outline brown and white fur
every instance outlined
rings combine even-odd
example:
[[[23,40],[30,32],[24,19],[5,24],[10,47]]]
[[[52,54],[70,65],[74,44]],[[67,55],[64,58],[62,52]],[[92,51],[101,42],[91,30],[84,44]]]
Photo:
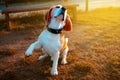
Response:
[[[49,55],[50,57],[51,55],[51,59],[53,62],[51,73],[51,75],[58,75],[57,67],[58,63],[58,61],[60,53],[62,53],[62,59],[61,63],[64,64],[66,64],[67,63],[66,58],[68,51],[68,47],[67,42],[68,44],[68,38],[65,38],[65,34],[64,36],[63,32],[59,33],[60,34],[55,34],[50,32],[46,29],[44,30],[43,30],[39,36],[37,41],[36,41],[30,45],[25,53],[26,56],[30,56],[34,50],[35,49],[42,48],[42,50],[44,54],[44,55],[39,57],[39,60],[43,59]],[[67,13],[67,11],[66,9],[63,16],[63,14],[59,15],[58,15],[61,11],[62,6],[61,5],[57,5],[55,6],[54,6],[51,8],[50,9],[46,15],[45,18],[46,22],[48,27],[54,29],[58,29],[63,28],[63,30],[68,31],[72,30],[71,29],[72,24],[70,18]]]

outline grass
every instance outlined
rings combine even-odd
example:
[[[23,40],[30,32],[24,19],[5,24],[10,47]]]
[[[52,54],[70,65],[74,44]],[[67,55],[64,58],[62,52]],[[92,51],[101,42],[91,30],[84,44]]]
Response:
[[[9,49],[4,49],[0,50],[0,55],[4,55],[5,56],[9,55],[13,55],[17,53],[17,50],[15,49],[7,48]]]
[[[79,11],[77,14],[78,18],[78,22],[74,23],[73,26],[73,30],[69,33],[66,32],[66,36],[70,38],[69,43],[69,48],[70,48],[67,59],[69,64],[63,65],[60,64],[61,60],[60,56],[58,68],[59,75],[57,76],[50,76],[50,72],[52,64],[49,57],[41,61],[37,61],[38,55],[36,52],[31,56],[27,58],[23,58],[15,64],[13,71],[11,67],[11,71],[7,71],[3,73],[2,77],[0,79],[4,79],[7,75],[9,79],[9,77],[14,77],[15,79],[20,80],[19,77],[23,78],[23,80],[36,80],[40,79],[47,80],[119,80],[120,78],[120,21],[120,8],[114,8],[112,7],[108,8],[102,8],[87,12],[88,13]],[[19,25],[23,25],[23,28],[29,26],[29,24],[32,28],[37,27],[38,24],[42,23],[44,26],[43,15],[36,14],[32,14],[33,16],[24,17],[13,19],[11,20],[13,24]],[[35,34],[40,31],[37,31],[32,29],[31,33],[36,32]],[[31,35],[31,37],[36,37],[39,35]],[[19,74],[19,75],[16,74],[20,73]],[[24,77],[21,76],[26,76]]]
[[[13,30],[19,30],[23,29],[32,28],[39,27],[40,29],[43,25],[44,28],[44,19],[43,14],[42,14],[38,12],[34,12],[26,13],[23,12],[22,14],[17,13],[19,14],[14,14],[17,16],[11,15],[10,16],[10,29]],[[1,28],[0,26],[0,31],[2,31],[6,29],[6,23],[4,19],[0,19],[0,24]]]
[[[0,77],[1,80],[10,80],[8,79],[13,80],[14,80],[14,76],[15,77],[13,72],[9,71],[4,74],[5,76]]]
[[[96,80],[100,80],[105,79],[112,80],[116,80],[120,78],[119,76],[120,74],[120,67],[118,67],[120,63],[119,58],[118,58],[120,55],[120,49],[119,51],[120,45],[119,47],[120,41],[120,22],[119,24],[120,16],[120,8],[115,8],[111,7],[109,8],[103,8],[94,10],[87,13],[81,12],[78,13],[81,15],[78,15],[78,23],[81,24],[78,29],[82,29],[83,30],[78,30],[79,32],[79,38],[77,38],[81,41],[79,42],[76,41],[77,44],[75,45],[79,46],[78,49],[82,49],[82,52],[79,52],[84,54],[84,58],[88,60],[94,64],[95,70],[92,71],[95,71],[91,74],[96,75],[96,76],[92,78]],[[83,47],[86,45],[87,45],[87,47]],[[93,80],[92,79],[88,79],[91,80]],[[81,44],[82,42],[82,46]],[[86,78],[85,80],[87,80]]]
[[[5,29],[6,27],[5,28],[6,23],[5,25],[5,21],[6,20],[0,19],[0,24],[1,28],[0,26],[0,31]]]
[[[44,19],[43,15],[35,12],[33,12],[29,13],[26,17],[25,15],[23,16],[15,17],[11,19],[11,25],[12,27],[11,28],[15,29],[14,28],[18,29],[22,28],[26,28],[30,27],[28,28],[33,27],[39,27],[44,25]],[[29,22],[29,23],[28,24],[28,22]]]
[[[110,73],[109,76],[109,80],[115,80],[120,79],[119,75],[120,77],[120,56],[112,56],[112,58],[111,56],[107,65],[108,69],[108,73]]]
[[[88,61],[81,61],[79,62],[75,62],[74,69],[73,68],[74,72],[75,72],[79,73],[79,77],[86,76],[87,75],[93,71],[94,71],[94,64],[93,64]],[[73,75],[76,76],[76,75],[77,74]]]

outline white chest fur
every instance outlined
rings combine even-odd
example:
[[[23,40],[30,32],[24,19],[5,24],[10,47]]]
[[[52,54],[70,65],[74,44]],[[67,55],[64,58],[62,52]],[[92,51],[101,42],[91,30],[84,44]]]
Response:
[[[48,27],[54,29],[59,29],[64,28],[62,27],[66,24],[65,23],[64,21],[57,21],[56,18],[52,18],[50,24],[49,23]]]
[[[60,34],[55,34],[48,32],[50,31],[44,30],[40,35],[38,39],[38,42],[39,40],[41,44],[43,49],[44,49],[45,53],[49,54],[50,56],[54,53],[55,53],[60,50],[60,49],[62,45],[60,42]]]

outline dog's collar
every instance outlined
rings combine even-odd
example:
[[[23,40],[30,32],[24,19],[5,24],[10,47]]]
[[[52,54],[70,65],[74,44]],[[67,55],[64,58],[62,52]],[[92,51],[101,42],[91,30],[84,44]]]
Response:
[[[47,30],[52,33],[55,34],[60,34],[62,32],[63,28],[59,29],[55,29],[49,28],[47,25]]]

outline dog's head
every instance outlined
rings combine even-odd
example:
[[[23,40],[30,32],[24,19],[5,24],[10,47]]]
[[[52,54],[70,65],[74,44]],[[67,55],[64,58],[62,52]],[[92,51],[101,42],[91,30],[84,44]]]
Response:
[[[45,19],[48,25],[49,25],[50,22],[52,18],[57,18],[61,21],[64,21],[65,22],[65,26],[63,28],[64,30],[69,31],[71,30],[72,25],[69,15],[68,16],[67,11],[63,6],[59,5],[57,5],[52,7],[51,7],[45,16]]]

